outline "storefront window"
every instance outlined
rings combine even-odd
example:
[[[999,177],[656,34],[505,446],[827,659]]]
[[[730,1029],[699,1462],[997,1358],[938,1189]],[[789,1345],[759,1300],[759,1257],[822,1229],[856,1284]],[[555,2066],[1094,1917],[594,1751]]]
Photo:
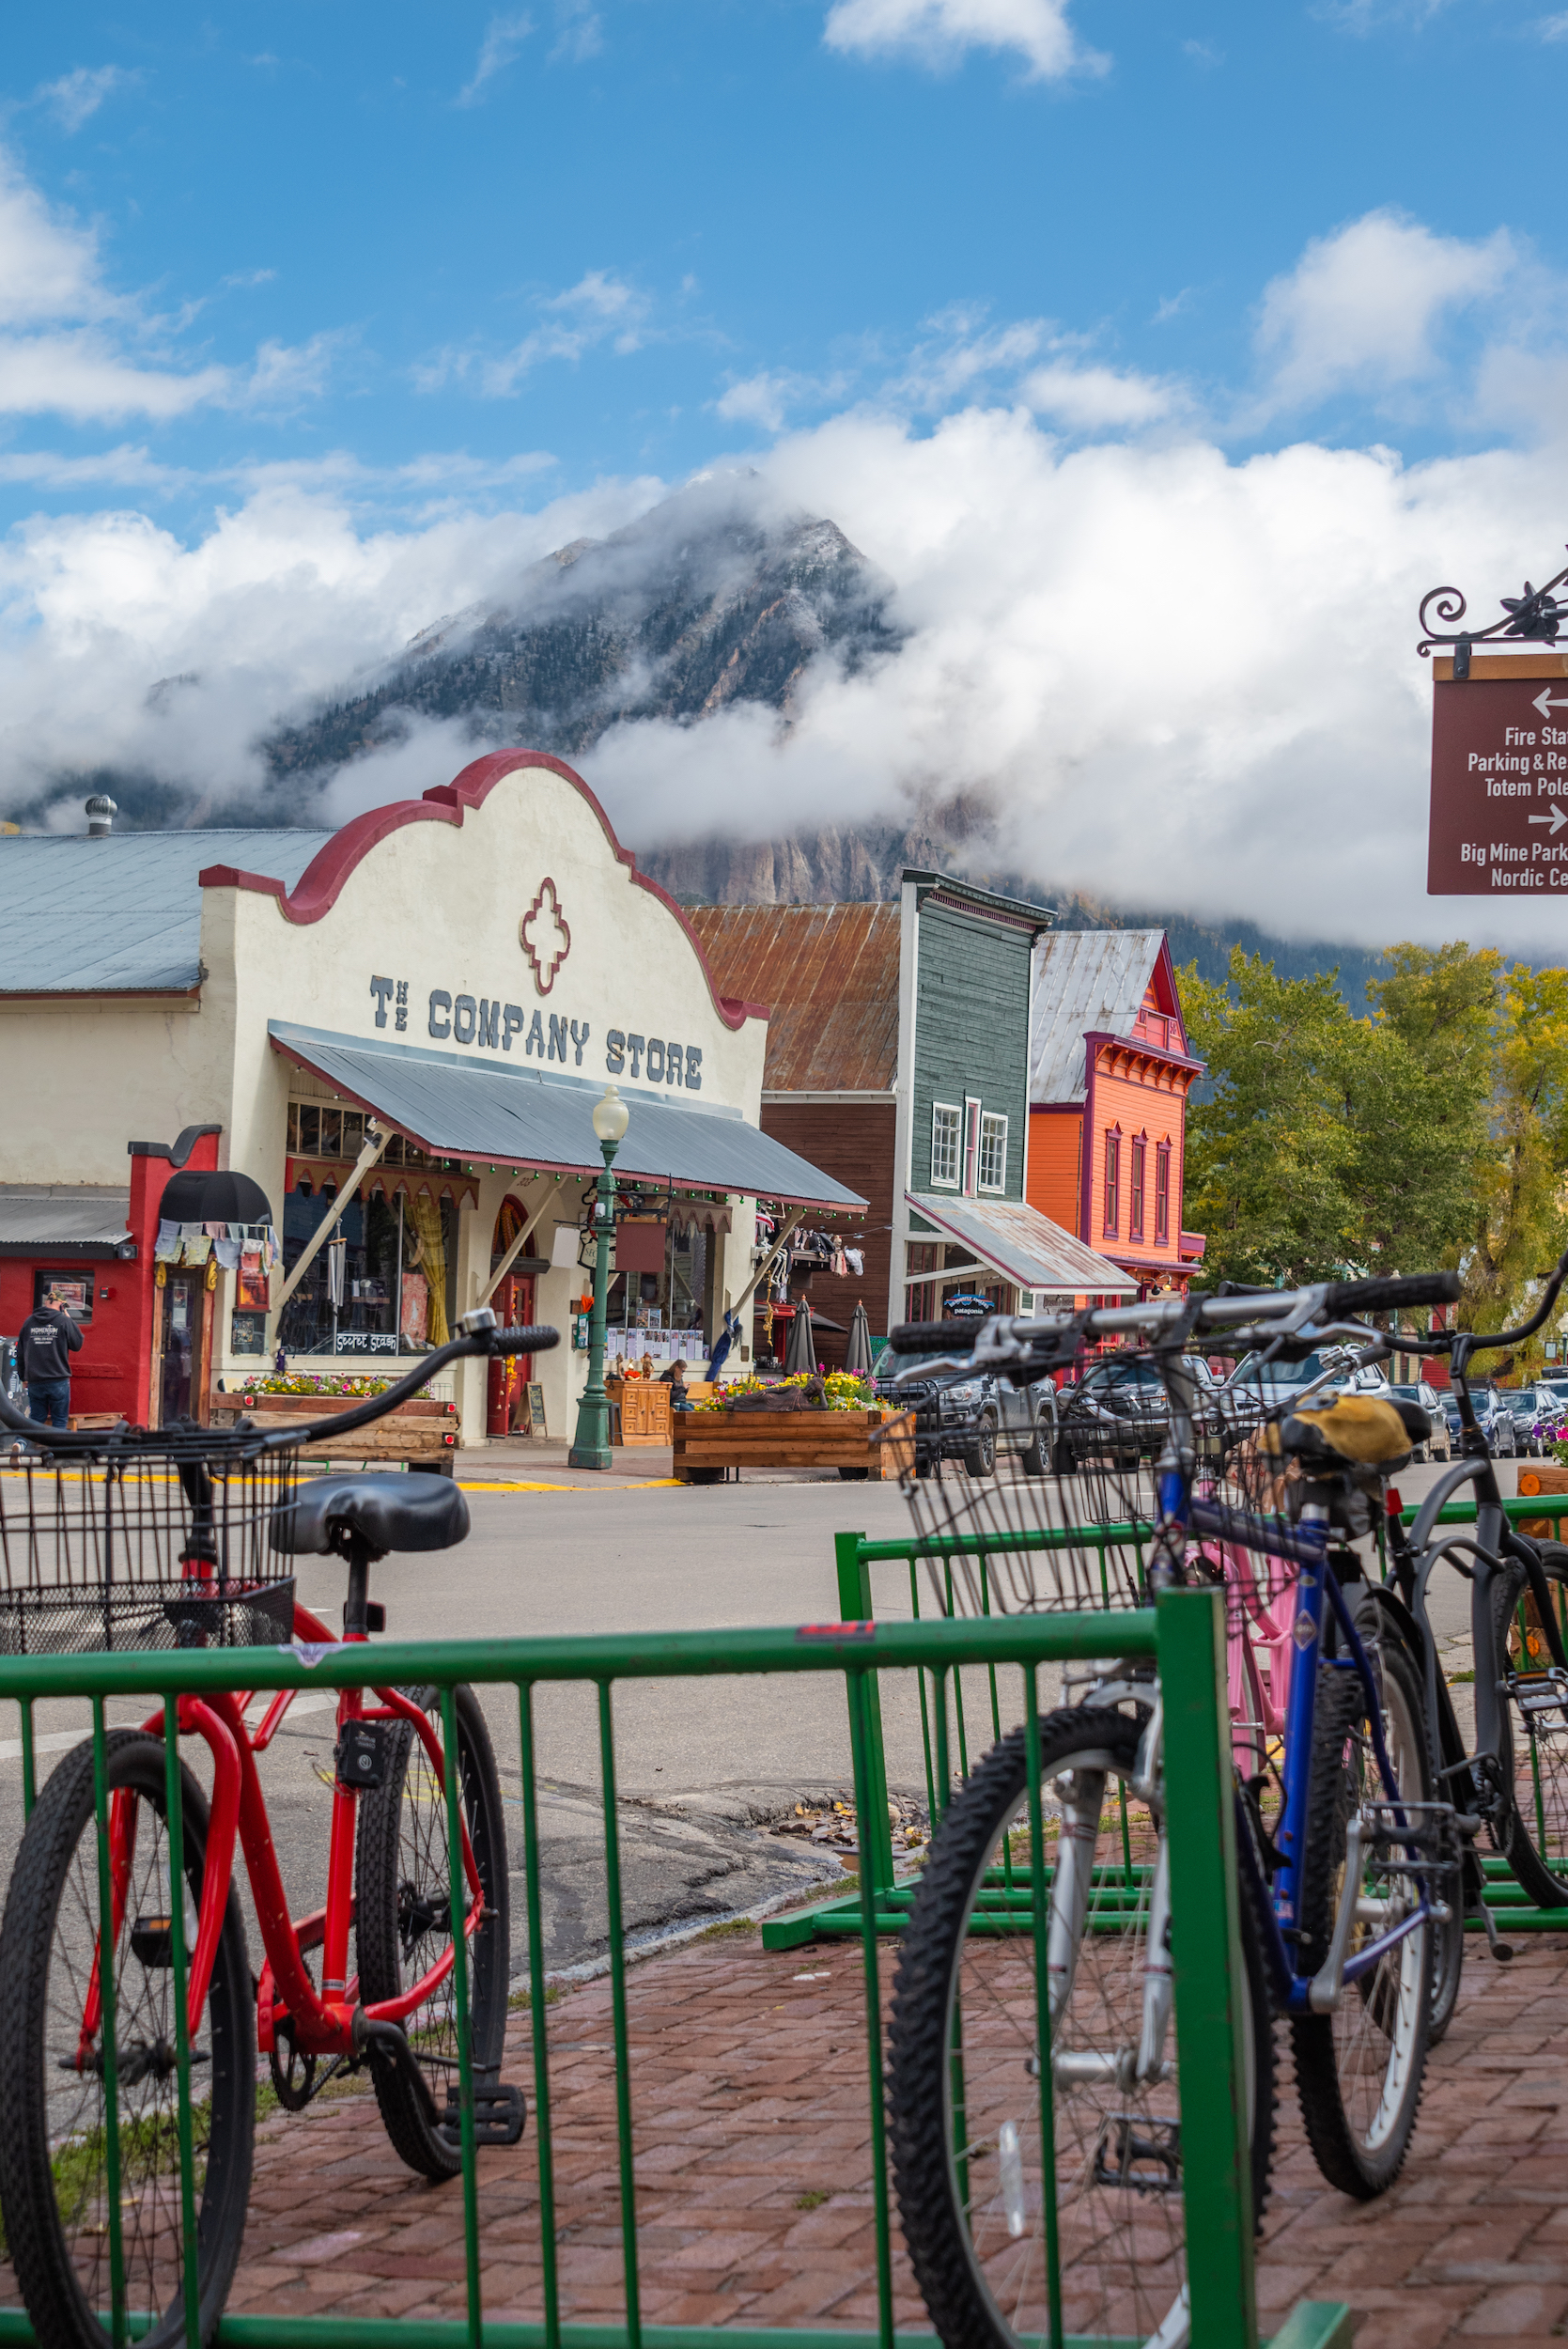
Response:
[[[334,1235],[343,1238],[341,1296],[334,1302],[329,1265],[331,1243],[318,1250],[283,1315],[278,1336],[287,1353],[353,1356],[398,1353],[399,1262],[408,1256],[403,1203],[377,1195],[367,1202],[356,1197],[345,1210]],[[324,1217],[330,1213],[335,1193],[329,1188],[314,1196],[303,1185],[285,1200],[283,1242],[285,1272],[292,1271]]]
[[[90,1326],[93,1316],[94,1274],[89,1267],[72,1268],[39,1268],[34,1275],[34,1309],[46,1306],[65,1313],[80,1326]]]

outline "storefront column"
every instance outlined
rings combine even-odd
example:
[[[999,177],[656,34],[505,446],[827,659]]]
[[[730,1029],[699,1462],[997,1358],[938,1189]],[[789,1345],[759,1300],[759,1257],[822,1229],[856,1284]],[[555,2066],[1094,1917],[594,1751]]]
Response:
[[[494,1212],[487,1219],[483,1206],[476,1207],[466,1190],[458,1206],[456,1293],[459,1316],[466,1312],[489,1275]],[[461,1360],[453,1366],[462,1449],[483,1447],[487,1442],[489,1359],[483,1357]]]

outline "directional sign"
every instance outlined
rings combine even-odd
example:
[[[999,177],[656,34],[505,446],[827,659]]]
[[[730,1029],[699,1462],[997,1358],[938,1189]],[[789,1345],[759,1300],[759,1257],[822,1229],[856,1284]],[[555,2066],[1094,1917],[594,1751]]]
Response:
[[[1537,652],[1514,656],[1475,656],[1468,679],[1454,681],[1450,659],[1436,661],[1428,894],[1568,896],[1568,656]]]

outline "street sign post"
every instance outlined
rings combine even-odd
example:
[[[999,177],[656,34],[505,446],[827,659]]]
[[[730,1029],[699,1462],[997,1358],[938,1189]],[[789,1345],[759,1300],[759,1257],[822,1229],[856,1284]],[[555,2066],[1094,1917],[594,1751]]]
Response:
[[[1469,657],[1457,678],[1453,657],[1436,659],[1427,894],[1560,897],[1568,903],[1568,653],[1541,651]]]

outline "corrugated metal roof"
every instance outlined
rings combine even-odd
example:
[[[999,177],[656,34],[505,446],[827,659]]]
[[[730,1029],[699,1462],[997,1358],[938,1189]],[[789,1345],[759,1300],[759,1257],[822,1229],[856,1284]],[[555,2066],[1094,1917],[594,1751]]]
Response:
[[[949,1193],[907,1193],[908,1204],[950,1237],[961,1241],[1007,1283],[1065,1299],[1080,1295],[1135,1297],[1138,1286],[1121,1268],[1096,1252],[1037,1210],[1022,1203],[954,1197]]]
[[[95,1186],[49,1186],[0,1183],[0,1247],[34,1246],[40,1248],[88,1244],[116,1245],[128,1237],[129,1188]]]
[[[763,1087],[768,1091],[891,1092],[895,1082],[898,1043],[899,908],[887,903],[756,907],[701,907],[686,910],[709,958],[720,991],[770,1006]]]
[[[1082,1101],[1086,1094],[1085,1034],[1130,1034],[1164,941],[1162,929],[1053,932],[1035,944],[1034,1002],[1031,1041],[1029,1098],[1035,1103]]]
[[[188,990],[198,984],[201,893],[196,876],[208,865],[226,864],[265,874],[291,888],[331,834],[325,831],[244,830],[112,833],[104,837],[28,835],[0,838],[0,993]]]
[[[473,1054],[445,1053],[351,1037],[273,1020],[268,1030],[276,1047],[313,1068],[336,1090],[380,1114],[437,1156],[598,1174],[603,1163],[590,1117],[603,1088],[598,1081],[553,1078]],[[630,1112],[629,1130],[615,1159],[616,1175],[808,1206],[863,1211],[867,1203],[728,1109],[691,1107],[624,1083],[619,1090]]]

